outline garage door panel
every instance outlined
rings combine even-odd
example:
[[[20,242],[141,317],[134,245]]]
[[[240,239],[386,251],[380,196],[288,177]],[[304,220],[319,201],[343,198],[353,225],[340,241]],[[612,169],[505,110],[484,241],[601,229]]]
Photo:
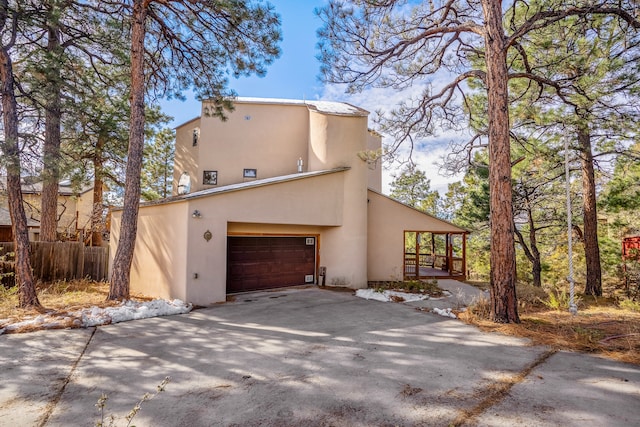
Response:
[[[227,293],[266,289],[304,284],[307,276],[315,277],[315,267],[316,253],[315,238],[310,238],[312,244],[308,244],[308,237],[251,237],[229,236],[227,252]]]

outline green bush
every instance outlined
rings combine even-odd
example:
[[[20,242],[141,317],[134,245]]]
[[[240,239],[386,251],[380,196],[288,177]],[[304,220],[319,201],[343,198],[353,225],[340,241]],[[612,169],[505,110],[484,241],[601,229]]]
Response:
[[[619,307],[623,309],[632,311],[636,312],[640,312],[640,301],[636,301],[632,299],[628,298],[623,298],[619,303]]]
[[[570,305],[570,295],[564,287],[556,287],[548,291],[546,298],[540,300],[540,302],[549,308],[559,311],[568,310]],[[580,298],[574,295],[574,302],[577,306],[580,301]]]

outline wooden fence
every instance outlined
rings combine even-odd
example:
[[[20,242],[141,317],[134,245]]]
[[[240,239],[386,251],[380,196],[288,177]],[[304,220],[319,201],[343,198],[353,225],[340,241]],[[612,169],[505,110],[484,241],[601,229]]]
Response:
[[[31,254],[30,259],[35,279],[47,281],[81,279],[87,277],[97,281],[108,280],[108,247],[86,247],[80,242],[31,242]],[[13,242],[8,243],[0,243],[0,275],[4,276],[4,273],[14,273],[13,257],[4,255],[13,252]],[[2,285],[11,286],[16,278],[12,275],[2,278]]]

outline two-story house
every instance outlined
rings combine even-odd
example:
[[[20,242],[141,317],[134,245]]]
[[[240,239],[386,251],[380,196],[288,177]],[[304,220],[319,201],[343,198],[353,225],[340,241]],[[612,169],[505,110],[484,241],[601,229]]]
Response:
[[[93,184],[84,185],[80,188],[75,188],[69,180],[61,180],[58,187],[58,225],[57,232],[62,239],[78,239],[79,233],[89,229],[93,207]],[[39,241],[40,229],[42,181],[31,177],[24,177],[21,184],[24,208],[28,223],[30,240]],[[8,209],[8,202],[6,194],[6,177],[1,177],[0,182],[0,242],[8,242],[13,240],[11,225]]]
[[[307,284],[364,288],[368,282],[428,277],[463,277],[465,273],[464,249],[466,230],[390,199],[381,193],[381,164],[370,154],[381,148],[381,136],[368,129],[368,112],[348,104],[335,102],[239,98],[234,101],[235,109],[225,122],[210,116],[207,101],[203,102],[200,116],[177,127],[174,183],[175,195],[169,199],[141,205],[131,278],[131,290],[153,296],[182,299],[197,304],[205,305],[225,300],[228,293]],[[111,254],[115,253],[120,231],[121,210],[112,213],[111,234]]]

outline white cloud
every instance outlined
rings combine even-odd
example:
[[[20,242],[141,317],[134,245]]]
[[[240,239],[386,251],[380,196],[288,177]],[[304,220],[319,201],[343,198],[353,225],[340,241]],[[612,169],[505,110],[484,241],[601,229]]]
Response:
[[[464,174],[464,170],[452,176],[442,171],[443,162],[442,158],[449,153],[451,141],[461,141],[469,138],[468,134],[451,130],[441,130],[432,137],[417,139],[410,157],[420,170],[424,170],[431,182],[431,189],[436,190],[442,195],[446,193],[448,184],[461,180]],[[371,112],[370,125],[372,125],[378,111],[386,112],[390,111],[403,101],[420,96],[427,87],[428,82],[418,82],[403,91],[390,88],[370,88],[357,93],[351,94],[345,92],[346,85],[326,85],[320,99],[346,102],[365,109]],[[383,170],[383,192],[389,194],[389,184],[393,179],[393,175],[398,173],[402,164],[397,162],[393,164],[386,164]],[[410,149],[408,143],[401,145],[398,160],[403,161],[408,160]],[[441,78],[433,82],[434,88],[439,88],[448,82],[446,78]],[[383,144],[389,144],[393,143],[388,135],[383,135]]]

